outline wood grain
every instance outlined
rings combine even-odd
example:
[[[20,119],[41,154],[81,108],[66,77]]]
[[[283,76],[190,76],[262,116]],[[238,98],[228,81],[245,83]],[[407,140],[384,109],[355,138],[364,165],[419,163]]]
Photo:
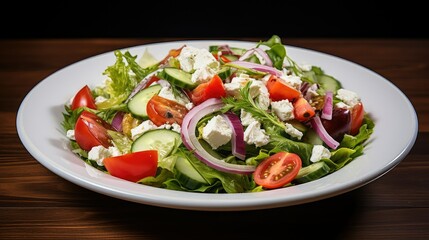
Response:
[[[178,39],[41,39],[35,40],[0,40],[0,239],[161,239],[182,237],[212,239],[258,237],[266,237],[272,234],[288,237],[326,237],[330,239],[429,239],[429,120],[429,40],[419,39],[284,39],[286,44],[312,49],[341,57],[367,67],[383,76],[403,91],[413,104],[418,114],[419,122],[419,135],[413,148],[405,159],[396,167],[380,178],[365,186],[345,194],[316,202],[289,207],[264,210],[237,212],[214,212],[188,211],[155,207],[119,200],[87,190],[65,180],[49,171],[35,160],[22,145],[16,133],[16,112],[25,94],[40,81],[54,72],[74,62],[93,55],[120,48],[155,42],[159,42]],[[297,229],[302,226],[308,226],[308,232],[301,232]]]

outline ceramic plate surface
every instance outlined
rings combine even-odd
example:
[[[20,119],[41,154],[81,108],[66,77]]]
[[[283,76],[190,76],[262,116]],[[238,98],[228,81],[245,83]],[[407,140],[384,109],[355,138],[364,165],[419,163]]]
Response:
[[[270,208],[295,205],[327,198],[347,192],[369,183],[386,173],[402,161],[411,149],[416,139],[418,127],[417,118],[414,108],[405,95],[393,84],[373,71],[351,62],[331,55],[296,47],[286,46],[288,55],[298,63],[306,63],[321,67],[326,73],[335,77],[342,83],[343,87],[359,94],[365,106],[365,110],[370,113],[376,124],[372,135],[363,155],[359,157],[338,171],[315,181],[287,188],[255,193],[227,194],[209,194],[174,191],[136,184],[119,179],[103,173],[87,165],[69,149],[67,139],[61,128],[63,106],[80,89],[87,83],[91,88],[101,84],[105,78],[102,74],[106,67],[112,65],[116,60],[112,51],[80,61],[64,68],[45,78],[28,93],[20,105],[17,117],[17,128],[20,139],[28,151],[36,160],[56,174],[71,182],[96,192],[117,198],[149,205],[180,209],[203,210],[215,211],[220,210],[232,211]],[[122,50],[129,50],[132,54],[141,56],[146,48],[158,59],[162,59],[171,48],[178,48],[184,44],[200,48],[206,48],[210,45],[228,44],[235,47],[250,48],[256,45],[252,42],[230,41],[189,41],[158,43],[132,47]]]

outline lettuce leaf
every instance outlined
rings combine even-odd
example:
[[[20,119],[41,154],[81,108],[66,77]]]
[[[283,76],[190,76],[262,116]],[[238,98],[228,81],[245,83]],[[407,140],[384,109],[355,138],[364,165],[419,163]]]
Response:
[[[123,59],[123,55],[119,50],[115,51],[116,61],[114,65],[107,67],[103,74],[109,77],[106,81],[106,86],[95,89],[95,93],[98,95],[102,95],[108,99],[96,105],[100,109],[104,109],[111,108],[115,106],[119,105],[126,100],[129,95],[134,88],[136,86],[137,82],[135,77],[129,74],[130,70],[130,66],[126,65]]]

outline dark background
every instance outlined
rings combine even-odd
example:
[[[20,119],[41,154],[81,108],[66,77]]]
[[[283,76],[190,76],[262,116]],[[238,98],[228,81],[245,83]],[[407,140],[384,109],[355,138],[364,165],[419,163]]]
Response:
[[[306,1],[276,1],[264,0],[256,2],[244,1],[237,2],[229,1],[198,1],[194,2],[178,1],[141,0],[134,3],[130,1],[117,0],[110,3],[106,1],[102,2],[87,1],[83,4],[76,1],[53,1],[46,3],[38,1],[29,3],[13,2],[10,7],[3,8],[0,17],[1,24],[0,38],[94,38],[101,37],[150,38],[169,37],[192,38],[221,38],[254,37],[267,38],[274,34],[289,38],[309,37],[328,38],[427,38],[429,28],[426,24],[429,10],[411,1],[405,1],[399,4],[393,2],[386,4],[361,1],[344,1],[337,3],[329,3],[325,1],[314,3]]]

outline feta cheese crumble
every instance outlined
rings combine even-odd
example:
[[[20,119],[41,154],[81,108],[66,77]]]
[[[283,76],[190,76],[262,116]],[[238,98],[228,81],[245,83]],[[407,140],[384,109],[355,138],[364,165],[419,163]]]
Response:
[[[293,110],[294,112],[293,104],[286,99],[279,101],[271,102],[271,110],[278,116],[280,120],[285,121],[289,120],[294,119],[294,115]]]
[[[349,108],[353,108],[354,106],[360,102],[360,98],[357,93],[354,92],[349,90],[343,89],[339,89],[337,92],[337,93],[336,97],[346,104]]]
[[[310,160],[311,162],[315,162],[319,161],[324,158],[328,158],[328,160],[331,156],[331,154],[329,150],[322,145],[314,145],[312,151],[312,156],[311,154]]]
[[[222,116],[218,115],[209,120],[206,126],[204,126],[202,135],[204,140],[214,149],[216,149],[221,146],[227,143],[231,140],[232,136],[232,130],[229,126],[225,119]]]
[[[257,121],[255,121],[250,124],[246,129],[244,133],[244,139],[247,144],[253,144],[257,147],[260,147],[265,145],[269,143],[269,136],[266,134],[264,129],[261,129],[261,123]]]
[[[117,147],[110,146],[109,148],[106,148],[100,145],[101,146],[96,146],[91,149],[88,153],[88,159],[96,161],[99,166],[103,166],[104,165],[103,162],[105,158],[118,156],[122,155],[122,154]]]
[[[219,67],[219,63],[210,52],[206,49],[200,49],[189,46],[185,46],[181,51],[177,59],[180,63],[181,69],[187,72],[193,72],[191,79],[194,83],[200,83],[205,82],[211,79],[216,73],[216,71]]]

